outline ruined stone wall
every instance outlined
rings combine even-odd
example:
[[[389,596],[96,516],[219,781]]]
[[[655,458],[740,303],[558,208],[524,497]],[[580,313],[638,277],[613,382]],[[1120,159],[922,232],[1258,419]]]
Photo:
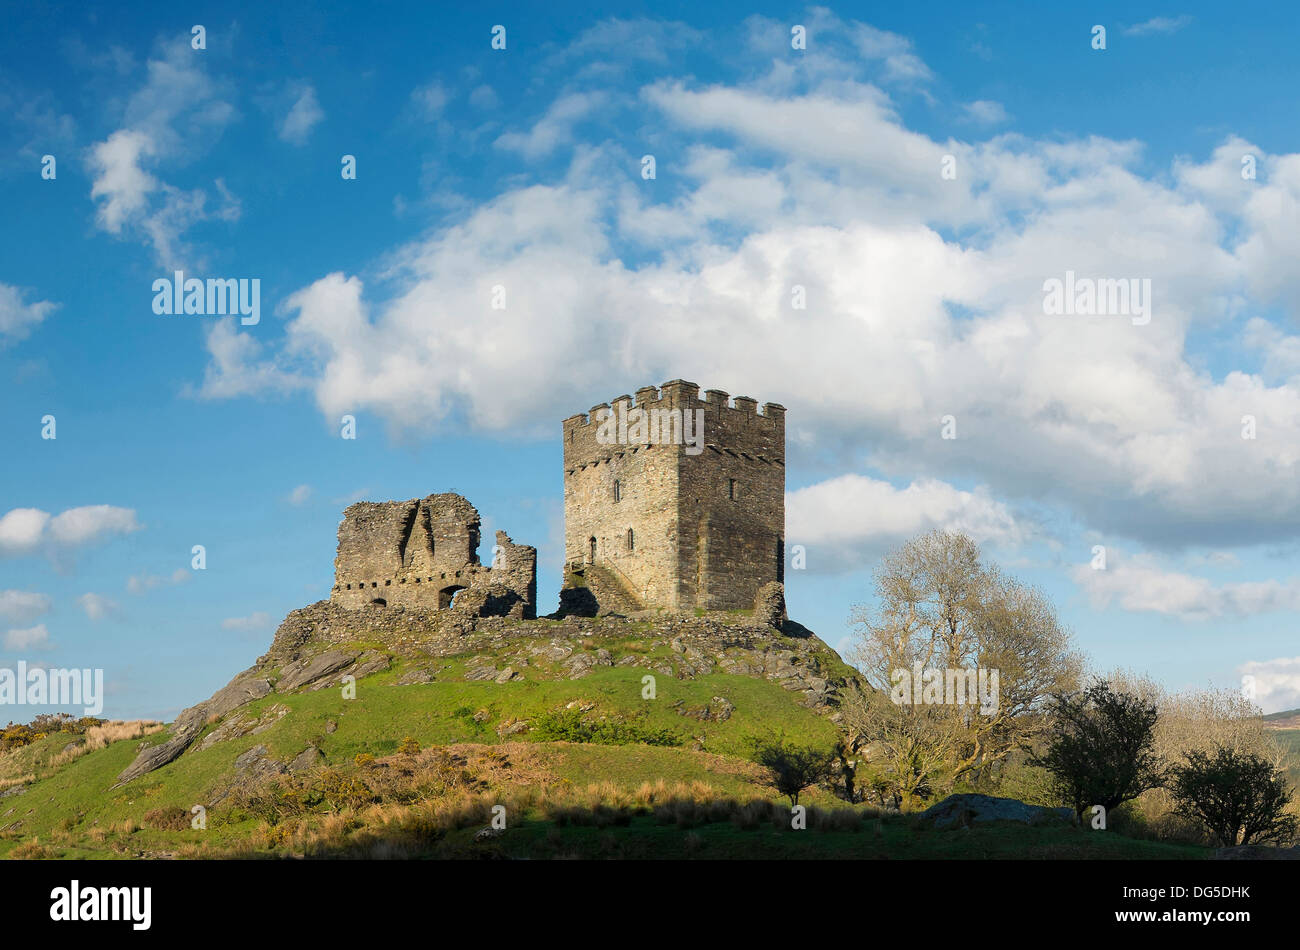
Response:
[[[403,605],[445,609],[460,590],[500,584],[517,594],[518,616],[536,616],[536,549],[513,544],[503,531],[498,533],[500,571],[481,565],[477,552],[481,520],[478,511],[462,496],[446,493],[400,502],[360,502],[347,508],[339,528],[334,584],[330,600],[346,607]]]
[[[567,562],[590,563],[590,538],[597,538],[596,562],[617,568],[647,605],[676,608],[749,609],[763,584],[783,579],[784,509],[784,407],[770,402],[759,415],[756,400],[710,389],[701,400],[698,385],[678,380],[638,390],[635,402],[625,395],[563,421]],[[684,444],[647,444],[636,440],[647,433],[630,427],[616,434],[624,441],[604,445],[599,438],[603,410],[620,408],[668,409],[703,415],[701,451],[696,455]],[[626,529],[633,529],[634,549],[627,550]],[[614,481],[619,482],[619,501],[614,500]]]

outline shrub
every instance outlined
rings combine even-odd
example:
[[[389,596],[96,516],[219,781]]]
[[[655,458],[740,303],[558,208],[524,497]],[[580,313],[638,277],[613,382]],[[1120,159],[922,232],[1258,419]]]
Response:
[[[681,736],[669,729],[647,727],[636,721],[616,718],[605,718],[591,722],[585,721],[580,710],[561,709],[544,713],[535,718],[529,732],[529,739],[533,741],[563,741],[615,745],[638,743],[659,746],[676,746],[681,744]]]
[[[751,739],[752,759],[768,771],[768,783],[780,793],[788,797],[792,806],[798,805],[800,796],[804,790],[822,781],[830,774],[834,760],[834,751],[799,746],[781,736]]]
[[[147,827],[157,830],[178,831],[190,829],[190,815],[187,810],[179,806],[163,806],[146,812],[142,819],[143,824]]]
[[[1030,765],[1046,769],[1052,775],[1053,788],[1060,799],[1073,807],[1080,819],[1089,807],[1101,804],[1108,813],[1152,788],[1163,786],[1165,778],[1158,755],[1153,752],[1154,731],[1158,718],[1156,706],[1145,698],[1112,690],[1110,684],[1100,680],[1078,694],[1056,694],[1051,705],[1052,736],[1045,754],[1031,759]]]
[[[1223,846],[1258,842],[1287,842],[1296,835],[1297,818],[1285,812],[1292,796],[1287,783],[1267,759],[1248,751],[1219,746],[1212,756],[1196,749],[1185,753],[1185,764],[1174,768],[1170,790],[1180,811],[1202,823]]]

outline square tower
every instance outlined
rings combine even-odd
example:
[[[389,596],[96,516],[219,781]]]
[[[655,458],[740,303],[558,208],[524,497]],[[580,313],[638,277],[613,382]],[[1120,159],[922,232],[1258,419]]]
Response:
[[[785,407],[767,402],[759,414],[756,400],[710,389],[701,400],[697,384],[675,379],[658,387],[644,387],[633,397],[623,395],[563,421],[566,562],[571,569],[605,572],[644,607],[721,610],[752,608],[758,589],[768,582],[784,580],[784,487]]]

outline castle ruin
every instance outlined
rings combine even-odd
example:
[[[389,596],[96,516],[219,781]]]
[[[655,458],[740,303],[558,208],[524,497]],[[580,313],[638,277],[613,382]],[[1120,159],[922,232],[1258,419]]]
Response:
[[[769,401],[759,414],[757,400],[710,389],[700,398],[697,384],[677,380],[637,390],[635,401],[626,394],[563,421],[566,579],[560,614],[661,610],[751,610],[765,585],[784,582],[785,407]],[[499,530],[491,567],[479,562],[480,518],[475,506],[458,494],[444,493],[407,501],[361,502],[348,507],[339,528],[332,602],[348,608],[402,606],[442,609],[458,606],[481,616],[536,617],[536,548],[515,544]]]
[[[626,394],[563,421],[566,566],[570,573],[614,580],[640,606],[649,608],[726,610],[752,608],[763,584],[784,581],[785,407],[769,402],[757,413],[757,400],[709,389],[701,400],[697,383],[676,380],[637,390],[635,402]]]
[[[403,605],[448,609],[461,591],[470,589],[478,612],[531,619],[536,616],[536,548],[514,544],[503,530],[497,532],[492,567],[481,566],[477,551],[480,541],[480,516],[475,506],[458,494],[444,493],[407,501],[359,502],[348,507],[340,524],[332,601],[346,607]]]

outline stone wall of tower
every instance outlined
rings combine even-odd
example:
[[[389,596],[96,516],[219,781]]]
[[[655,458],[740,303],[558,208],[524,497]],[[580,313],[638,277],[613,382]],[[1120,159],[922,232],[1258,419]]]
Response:
[[[580,416],[565,421],[565,547],[567,564],[587,564],[593,562],[613,571],[644,604],[677,607],[677,569],[676,452],[673,446],[649,445],[598,445],[594,440],[594,425],[578,424]]]
[[[678,380],[638,390],[635,401],[624,395],[564,421],[566,560],[573,564],[591,562],[590,538],[596,538],[596,562],[616,568],[647,606],[676,608],[749,609],[760,586],[783,578],[784,510],[784,407],[768,402],[760,415],[755,400],[710,389],[701,400],[698,385]],[[659,416],[660,426],[639,430],[634,426],[618,428],[611,443],[611,426],[600,427],[611,408],[617,420],[634,407]],[[692,419],[684,433],[699,437],[694,446],[671,440],[660,429],[677,420],[664,415],[664,410]],[[627,530],[632,528],[634,545],[628,549]]]

